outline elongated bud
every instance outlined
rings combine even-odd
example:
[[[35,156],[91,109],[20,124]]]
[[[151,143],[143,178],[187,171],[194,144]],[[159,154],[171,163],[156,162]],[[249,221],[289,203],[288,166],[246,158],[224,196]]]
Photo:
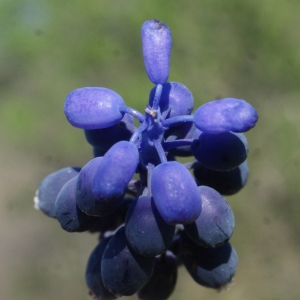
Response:
[[[168,161],[168,162],[160,164],[154,168],[151,180],[151,191],[158,211],[166,223],[175,225],[176,224],[188,224],[194,222],[199,216],[202,208],[201,201],[197,186],[193,178],[187,169],[183,165],[176,161]]]
[[[111,147],[108,152],[104,155],[102,160],[96,172],[95,172],[92,190],[96,199],[102,203],[105,208],[107,214],[112,212],[119,205],[119,201],[123,198],[127,186],[135,173],[139,160],[139,153],[135,144],[127,141],[120,141]]]
[[[245,101],[241,99],[229,98],[224,98],[226,99],[217,100],[209,102],[201,106],[195,111],[194,118],[194,123],[197,128],[204,132],[213,134],[231,131],[236,132],[245,132],[249,130],[254,127],[258,119],[258,115],[256,111],[250,104]]]
[[[155,84],[163,84],[167,81],[169,74],[170,59],[171,49],[172,45],[171,32],[168,26],[164,23],[154,19],[146,21],[142,26],[142,32],[141,30],[142,39],[142,44],[144,60],[145,65],[147,74],[151,82]]]
[[[101,87],[87,87],[83,88],[80,88],[73,91],[67,95],[64,110],[66,116],[71,125],[83,129],[96,129],[105,128],[116,124],[123,118],[124,114],[119,111],[119,108],[125,106],[124,101],[119,94],[109,89]]]

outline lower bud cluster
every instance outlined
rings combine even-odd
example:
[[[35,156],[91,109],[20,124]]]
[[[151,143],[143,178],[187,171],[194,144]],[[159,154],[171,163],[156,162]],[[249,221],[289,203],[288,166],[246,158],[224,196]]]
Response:
[[[125,152],[130,142],[122,141],[113,146],[103,157],[96,157],[81,168],[64,168],[47,176],[41,183],[35,199],[35,206],[49,216],[57,219],[63,229],[69,232],[82,232],[99,233],[99,242],[89,258],[86,271],[86,282],[91,294],[96,299],[114,299],[121,296],[129,296],[137,293],[138,299],[167,299],[174,290],[177,278],[177,269],[182,263],[196,282],[206,287],[220,289],[232,282],[237,263],[237,254],[228,241],[234,230],[234,217],[229,204],[215,189],[203,185],[197,186],[196,182],[185,166],[175,161],[169,161],[148,169],[148,186],[144,186],[140,180],[128,180],[129,169],[124,167],[138,168],[137,164],[125,159],[119,161],[119,175],[106,182],[103,167],[110,169],[114,167],[115,161],[111,159],[111,152]],[[119,188],[122,182],[128,182],[121,193]],[[98,188],[99,182],[104,186],[103,190]]]
[[[257,119],[257,114],[253,107],[243,100],[231,98],[221,99],[199,107],[192,116],[194,100],[190,91],[182,84],[175,82],[167,82],[171,44],[169,27],[155,20],[146,21],[142,28],[143,50],[148,78],[157,85],[152,89],[144,115],[127,106],[119,95],[105,88],[80,88],[67,95],[64,112],[72,125],[83,129],[87,140],[93,147],[94,157],[81,168],[67,167],[48,175],[41,183],[34,199],[35,207],[48,216],[57,219],[61,227],[68,232],[80,232],[99,233],[99,242],[91,254],[87,264],[85,278],[91,295],[98,300],[112,299],[135,294],[139,300],[161,300],[169,298],[175,288],[178,268],[183,264],[195,282],[205,287],[220,290],[230,285],[235,274],[238,260],[236,252],[229,242],[234,230],[235,220],[231,207],[223,196],[235,194],[246,184],[249,170],[247,165],[248,145],[244,132],[253,127]],[[182,164],[176,159],[181,156],[193,156],[192,162]],[[132,117],[139,119],[140,126],[136,127]]]

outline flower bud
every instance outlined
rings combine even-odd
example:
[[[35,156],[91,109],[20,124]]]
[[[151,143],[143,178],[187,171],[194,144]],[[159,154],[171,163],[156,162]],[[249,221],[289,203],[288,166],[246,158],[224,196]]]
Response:
[[[171,32],[168,26],[164,23],[154,19],[145,22],[142,26],[141,34],[142,36],[142,44],[144,60],[145,65],[147,74],[151,82],[155,84],[163,84],[167,81],[169,74],[169,70],[171,49],[172,45]]]

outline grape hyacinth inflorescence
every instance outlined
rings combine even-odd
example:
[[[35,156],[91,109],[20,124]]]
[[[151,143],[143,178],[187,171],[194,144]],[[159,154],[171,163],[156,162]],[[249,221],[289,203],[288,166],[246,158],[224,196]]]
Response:
[[[86,271],[86,282],[92,296],[96,299],[109,299],[136,294],[138,299],[159,300],[167,299],[174,290],[177,278],[177,267],[183,263],[194,280],[201,285],[219,290],[231,284],[237,265],[237,254],[229,241],[234,229],[235,221],[231,207],[223,196],[235,194],[246,184],[249,170],[246,160],[248,153],[248,144],[244,133],[254,127],[258,117],[256,110],[243,99],[228,98],[211,101],[197,108],[193,115],[194,101],[192,93],[181,83],[168,81],[172,42],[170,28],[164,23],[154,19],[144,22],[141,33],[144,61],[147,74],[154,87],[150,92],[145,114],[127,106],[121,96],[112,90],[102,87],[87,87],[76,89],[67,95],[64,107],[65,116],[73,126],[83,129],[87,140],[93,146],[94,158],[81,168],[68,167],[51,174],[42,181],[34,199],[36,208],[52,218],[56,218],[64,230],[71,232],[87,231],[100,234],[99,243],[89,258]],[[176,159],[181,156],[194,156],[193,162],[182,164]],[[134,118],[138,120],[140,126],[135,127]]]

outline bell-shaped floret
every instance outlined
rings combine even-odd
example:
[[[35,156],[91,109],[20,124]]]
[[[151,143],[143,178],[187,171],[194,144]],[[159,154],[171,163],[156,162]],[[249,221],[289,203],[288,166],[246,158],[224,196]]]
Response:
[[[34,198],[35,208],[40,210],[49,217],[56,218],[55,204],[57,196],[64,184],[74,177],[78,175],[80,168],[72,167],[66,167],[50,174],[42,180]]]
[[[237,253],[230,243],[228,242],[219,247],[213,248],[208,248],[202,247],[194,243],[187,235],[184,231],[182,231],[180,237],[183,261],[186,268],[194,280],[199,284],[206,287],[220,290],[231,284],[236,271],[238,260]]]
[[[248,143],[244,133],[225,132],[217,134],[213,134],[200,132],[198,138],[194,140],[191,146],[192,153],[199,162],[206,167],[218,171],[228,171],[233,169],[237,167],[246,160],[248,153]]]
[[[210,187],[214,189],[223,195],[232,195],[236,193],[242,189],[246,185],[249,173],[248,165],[246,160],[241,165],[229,171],[218,171],[212,170],[206,167],[199,163],[194,163],[193,170],[194,176],[196,180],[198,185],[205,185]]]
[[[133,198],[127,197],[122,199],[120,205],[111,213],[102,217],[99,217],[96,223],[93,227],[89,229],[89,232],[94,233],[98,232],[103,233],[107,231],[113,231],[123,224],[124,224],[127,212],[129,208],[135,199]]]
[[[170,251],[165,251],[167,252],[156,257],[155,262],[154,270],[152,275],[149,281],[139,290],[137,294],[138,300],[164,300],[169,298],[173,291],[174,291],[177,279],[177,260],[175,255]]]
[[[142,45],[144,60],[145,65],[147,74],[151,82],[155,84],[163,84],[167,81],[169,74],[170,58],[172,45],[171,32],[168,26],[164,23],[154,19],[145,22],[142,26],[141,34],[142,38]]]
[[[111,237],[107,238],[104,237],[98,245],[94,249],[89,257],[85,273],[86,283],[90,291],[90,293],[95,299],[99,299],[110,300],[117,298],[105,288],[102,281],[101,270],[101,263],[103,254],[106,247]]]
[[[186,224],[191,223],[197,219],[201,211],[201,201],[196,183],[194,179],[187,169],[181,164],[175,161],[169,161],[156,166],[153,171],[151,179],[151,190],[157,209],[165,221],[170,224]]]
[[[202,131],[206,133],[220,133],[229,131],[238,132],[245,132],[249,130],[254,127],[258,119],[258,115],[256,111],[250,104],[245,101],[241,99],[229,98],[224,98],[226,99],[217,100],[209,102],[201,106],[195,111],[194,118],[194,122],[196,127]]]
[[[129,296],[135,293],[149,280],[153,272],[155,259],[154,257],[147,257],[139,255],[131,248],[126,239],[125,230],[124,225],[116,232],[107,245],[103,254],[101,266],[101,274],[104,286],[112,293],[117,296]]]
[[[123,118],[124,112],[120,112],[120,108],[125,106],[124,101],[119,94],[109,89],[101,87],[86,87],[84,88],[80,88],[73,91],[67,95],[64,110],[66,116],[69,122],[75,127],[86,129],[96,129],[109,127],[119,122]]]
[[[175,226],[167,224],[160,215],[151,196],[139,196],[130,207],[126,216],[125,229],[127,240],[136,253],[145,256],[156,256],[166,251],[172,242],[175,231]]]
[[[87,230],[93,227],[98,219],[97,217],[89,216],[82,212],[77,205],[76,200],[76,186],[78,175],[70,180],[63,186],[58,195],[55,203],[56,217],[60,224],[63,229],[69,232],[82,232]]]
[[[216,247],[221,245],[228,241],[232,235],[234,229],[235,221],[232,209],[226,200],[215,190],[207,186],[198,187],[199,192],[202,202],[202,211],[196,221],[190,224],[184,226],[186,232],[193,241],[197,244],[204,247]]]

